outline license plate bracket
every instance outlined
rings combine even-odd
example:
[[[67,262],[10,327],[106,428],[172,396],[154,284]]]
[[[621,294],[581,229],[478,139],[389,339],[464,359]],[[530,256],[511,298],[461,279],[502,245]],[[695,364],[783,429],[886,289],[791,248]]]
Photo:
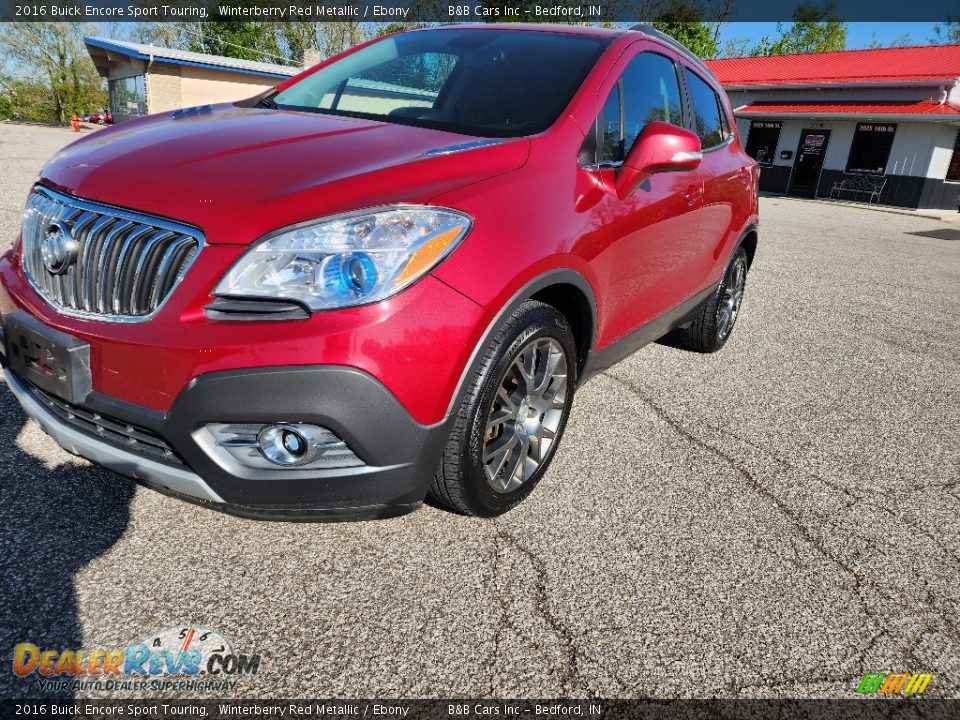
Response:
[[[7,360],[10,370],[42,389],[74,404],[83,402],[92,390],[89,344],[68,334],[46,326],[24,311],[17,311],[4,317],[4,331]]]

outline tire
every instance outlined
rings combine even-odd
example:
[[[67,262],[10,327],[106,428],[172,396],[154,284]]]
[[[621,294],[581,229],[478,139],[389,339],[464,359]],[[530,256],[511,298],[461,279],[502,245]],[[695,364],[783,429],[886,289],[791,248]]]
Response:
[[[505,513],[529,495],[547,470],[562,437],[576,387],[577,357],[575,341],[567,319],[550,305],[528,300],[510,316],[484,350],[480,366],[473,376],[457,416],[429,494],[437,503],[451,510],[467,515],[491,517]]]
[[[733,254],[715,293],[696,310],[692,322],[674,331],[671,339],[684,349],[696,352],[711,353],[718,351],[725,345],[731,335],[740,312],[749,264],[746,252],[742,246],[737,248]]]

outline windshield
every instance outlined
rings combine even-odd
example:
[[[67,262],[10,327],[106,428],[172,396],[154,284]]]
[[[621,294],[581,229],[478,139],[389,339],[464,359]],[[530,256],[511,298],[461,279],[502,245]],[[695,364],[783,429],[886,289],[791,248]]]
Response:
[[[471,29],[463,30],[429,30],[398,34],[366,47],[310,75],[271,98],[278,108],[345,115],[434,128],[483,137],[514,137],[542,132],[558,118],[610,40],[606,38],[545,32]]]

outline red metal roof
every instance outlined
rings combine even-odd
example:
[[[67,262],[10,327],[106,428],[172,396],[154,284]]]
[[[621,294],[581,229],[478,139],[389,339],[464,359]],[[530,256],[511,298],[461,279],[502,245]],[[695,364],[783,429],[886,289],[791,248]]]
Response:
[[[854,114],[867,116],[878,115],[937,115],[960,116],[960,108],[949,104],[939,104],[930,100],[908,103],[861,102],[835,103],[757,103],[735,108],[735,114],[798,115],[825,114]]]
[[[710,60],[705,62],[724,86],[814,85],[873,83],[888,83],[933,81],[951,81],[960,76],[960,45],[932,45],[928,46],[885,48],[804,54]]]

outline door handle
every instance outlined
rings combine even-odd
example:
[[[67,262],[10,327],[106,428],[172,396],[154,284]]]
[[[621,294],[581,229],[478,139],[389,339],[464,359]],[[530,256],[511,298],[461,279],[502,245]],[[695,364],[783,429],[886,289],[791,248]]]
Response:
[[[702,186],[690,185],[692,186],[688,186],[687,190],[684,194],[684,198],[688,205],[694,205],[704,192]]]

